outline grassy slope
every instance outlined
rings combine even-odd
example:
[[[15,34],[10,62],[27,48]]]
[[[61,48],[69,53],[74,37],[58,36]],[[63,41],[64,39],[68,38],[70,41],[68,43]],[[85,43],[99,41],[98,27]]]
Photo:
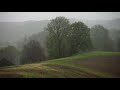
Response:
[[[119,55],[120,57],[120,52],[89,52],[91,53],[87,53],[79,54],[74,56],[63,58],[57,59],[46,61],[39,63],[33,64],[29,64],[17,66],[13,66],[0,68],[0,77],[27,77],[25,78],[30,77],[31,77],[38,78],[36,77],[45,78],[87,78],[85,77],[89,78],[104,77],[111,77],[111,76],[91,70],[87,68],[84,68],[79,65],[74,64],[70,61],[73,61],[89,58],[100,56],[112,56]]]

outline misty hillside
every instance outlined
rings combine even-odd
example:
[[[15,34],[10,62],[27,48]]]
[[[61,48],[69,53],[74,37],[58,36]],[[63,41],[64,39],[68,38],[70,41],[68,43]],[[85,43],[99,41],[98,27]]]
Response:
[[[37,33],[41,31],[43,31],[44,27],[46,26],[49,21],[48,20],[44,20],[42,21],[32,21],[18,22],[0,22],[0,42],[9,42],[18,40],[26,36],[29,36],[35,33]]]
[[[113,29],[120,29],[120,19],[116,19],[112,20],[84,20],[83,22],[87,24],[87,25],[91,27],[92,26],[96,25],[97,24],[103,25],[105,28],[111,29],[115,28]]]
[[[41,46],[44,48],[45,48],[46,38],[48,34],[49,33],[45,31],[41,31],[41,32],[34,34],[28,37],[25,37],[24,39],[24,37],[16,42],[15,45],[17,45],[17,46],[20,50],[23,46],[25,44],[29,41],[31,40],[35,40],[39,42],[40,42]]]
[[[43,31],[45,26],[48,24],[49,20],[43,20],[39,21],[33,21],[17,22],[0,22],[0,42],[9,42],[18,40],[26,36],[30,36],[34,34],[38,34],[36,33]],[[118,29],[120,29],[120,19],[110,20],[84,20],[70,19],[71,24],[72,23],[76,21],[82,21],[87,25],[90,27],[97,24],[100,24],[109,29],[113,28]]]

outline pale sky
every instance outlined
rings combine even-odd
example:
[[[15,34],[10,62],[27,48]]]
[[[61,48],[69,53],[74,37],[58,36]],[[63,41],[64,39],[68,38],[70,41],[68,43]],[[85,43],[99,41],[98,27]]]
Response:
[[[67,18],[83,19],[96,20],[108,20],[120,18],[120,12],[0,12],[0,22],[4,22],[2,21],[7,22],[5,21],[10,22],[18,22],[32,20],[45,20],[49,19],[49,20],[54,18],[58,16],[65,16]]]

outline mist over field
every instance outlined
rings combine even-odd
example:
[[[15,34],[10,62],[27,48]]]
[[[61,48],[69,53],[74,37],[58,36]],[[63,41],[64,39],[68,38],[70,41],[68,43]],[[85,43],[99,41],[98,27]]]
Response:
[[[50,77],[46,75],[46,69],[47,67],[49,71],[50,70],[49,74],[54,76],[54,75],[59,77],[64,76],[63,72],[59,71],[61,69],[69,74],[73,71],[75,70],[75,72],[80,74],[78,76],[74,73],[71,73],[71,76],[67,75],[65,76],[68,77],[105,77],[109,77],[109,75],[115,77],[120,77],[120,71],[116,71],[120,69],[119,65],[120,63],[120,12],[0,12],[0,67],[5,67],[5,71],[6,70],[10,68],[6,66],[22,65],[16,69],[18,69],[22,68],[26,69],[23,65],[27,66],[28,64],[28,70],[29,68],[29,64],[34,64],[31,67],[34,68],[35,66],[38,67],[38,72],[43,66],[44,68],[43,69],[44,75],[41,74],[37,72],[33,73],[34,71],[30,72],[26,71],[28,77],[42,77]],[[86,68],[90,69],[90,75],[86,75],[84,72],[83,76],[80,75],[82,75],[81,71],[77,68]],[[11,77],[19,77],[19,74],[18,76],[14,74],[14,73],[11,68],[10,78]],[[56,67],[59,72],[56,73],[49,68],[53,68],[54,70]],[[0,77],[4,77],[5,73],[0,71]],[[105,60],[109,60],[111,61],[109,65],[105,61]],[[109,69],[106,67],[102,67],[103,65],[104,64],[109,67]],[[88,73],[87,69],[82,69],[87,73]],[[68,73],[66,69],[67,67],[70,72],[69,71]],[[96,63],[98,66],[97,68],[95,65]],[[81,60],[85,59],[85,62]],[[98,74],[98,72],[102,73],[102,74]],[[76,59],[80,60],[82,61],[76,61],[78,60]],[[108,70],[110,69],[113,70],[113,71]],[[107,71],[107,75],[105,74]],[[70,67],[72,66],[75,68]],[[53,66],[51,65],[54,64]],[[68,65],[69,67],[66,66]],[[17,67],[12,67],[15,68]],[[94,70],[95,67],[95,72]]]
[[[34,34],[38,33],[44,30],[44,29],[50,21],[48,20],[43,20],[37,21],[33,20],[35,21],[27,20],[29,21],[19,22],[0,22],[0,41],[3,42],[9,42],[19,40],[24,37],[26,36],[30,36]],[[76,21],[82,21],[87,25],[90,27],[91,27],[98,24],[102,25],[107,28],[111,30],[112,29],[119,29],[120,27],[120,19],[108,20],[86,20],[74,19],[70,19],[71,24],[72,23]]]

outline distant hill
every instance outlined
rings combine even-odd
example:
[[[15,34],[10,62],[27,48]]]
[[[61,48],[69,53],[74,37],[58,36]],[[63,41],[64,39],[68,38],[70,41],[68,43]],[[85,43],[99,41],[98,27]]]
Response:
[[[89,27],[93,26],[97,24],[103,25],[105,28],[112,29],[120,29],[120,19],[116,19],[112,20],[84,20],[83,22],[87,24]]]
[[[72,23],[76,21],[80,21],[84,22],[87,26],[91,27],[95,25],[99,25],[98,24],[102,25],[107,28],[110,29],[114,29],[112,28],[116,29],[120,29],[120,19],[108,20],[92,20],[78,19],[70,19],[70,23],[71,21]]]
[[[26,36],[30,36],[34,34],[38,34],[36,33],[40,32],[44,30],[44,27],[46,27],[49,21],[50,22],[49,20],[48,20],[43,20],[39,21],[33,21],[17,22],[0,22],[0,42],[9,42],[16,41]],[[80,19],[82,20],[76,19],[70,19],[71,24],[72,23],[76,21],[81,21],[83,22],[90,27],[91,27],[97,24],[100,24],[109,29],[115,28],[116,29],[120,29],[120,19],[110,20],[84,20]]]
[[[44,27],[48,24],[49,21],[48,20],[44,20],[42,21],[33,21],[19,22],[0,22],[0,42],[9,42],[19,40],[21,38],[26,37],[24,36],[29,36],[35,33],[37,33],[41,31],[43,31]]]

